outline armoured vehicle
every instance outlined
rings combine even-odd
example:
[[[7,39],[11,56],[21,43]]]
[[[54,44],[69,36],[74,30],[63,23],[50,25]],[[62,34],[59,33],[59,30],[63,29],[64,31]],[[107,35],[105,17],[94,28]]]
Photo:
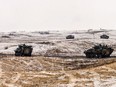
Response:
[[[15,56],[31,56],[33,48],[31,48],[33,47],[28,45],[22,44],[20,45],[18,45],[18,47],[15,51]]]
[[[104,34],[99,37],[102,39],[109,39],[109,36],[105,34]]]
[[[65,39],[74,39],[74,35],[69,35],[65,37],[67,38]]]
[[[95,45],[95,46],[85,51],[84,52],[87,58],[101,58],[110,57],[110,56],[114,49],[113,49],[110,47],[106,45],[104,45],[98,44],[100,45]]]

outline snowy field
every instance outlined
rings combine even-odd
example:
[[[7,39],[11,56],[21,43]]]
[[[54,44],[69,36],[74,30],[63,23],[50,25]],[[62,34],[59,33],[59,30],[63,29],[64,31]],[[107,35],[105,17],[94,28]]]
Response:
[[[1,48],[0,53],[13,54],[14,54],[14,50],[16,49],[19,44],[24,44],[24,43],[28,45],[32,45],[33,47],[33,55],[42,55],[57,56],[55,53],[52,53],[53,50],[59,50],[59,53],[66,56],[66,55],[73,56],[83,55],[84,56],[83,52],[87,49],[92,47],[93,45],[101,43],[102,44],[106,44],[114,48],[115,50],[116,45],[116,31],[110,31],[106,32],[100,31],[102,32],[96,32],[93,36],[92,32],[85,31],[71,32],[64,32],[52,31],[48,33],[44,32],[14,32],[4,33],[0,33],[0,50]],[[110,38],[108,39],[100,39],[100,35],[103,35],[101,34],[106,34],[110,36]],[[75,39],[69,40],[70,39],[65,39],[67,35],[69,35],[71,34],[75,36]],[[116,51],[114,51],[112,55],[116,55],[115,54]],[[7,47],[9,49],[4,49]]]
[[[116,87],[116,35],[116,31],[109,30],[109,31],[102,30],[98,30],[99,31],[64,31],[59,31],[33,32],[6,32],[8,33],[1,32],[0,35],[0,87]],[[84,51],[99,43],[108,45],[114,49],[114,51],[111,56],[111,58],[101,59],[89,59],[85,58]],[[17,47],[20,44],[24,44],[31,45],[33,46],[33,50],[32,57],[15,57],[14,55],[14,51]],[[100,39],[100,35],[103,35],[101,34],[106,34],[110,36],[110,38],[108,39]],[[66,39],[67,34],[68,35],[73,35],[76,37],[73,39]]]

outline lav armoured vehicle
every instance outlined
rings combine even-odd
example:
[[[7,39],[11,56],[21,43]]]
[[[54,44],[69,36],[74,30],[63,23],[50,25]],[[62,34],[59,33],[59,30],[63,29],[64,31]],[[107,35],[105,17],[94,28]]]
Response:
[[[102,39],[109,39],[109,36],[105,34],[104,34],[99,37]]]
[[[21,44],[23,45],[19,45],[17,49],[15,51],[15,56],[31,56],[33,48],[31,47],[33,46],[27,46],[29,45]]]
[[[114,49],[113,49],[110,47],[106,45],[104,45],[98,44],[100,45],[96,45],[92,48],[85,51],[84,52],[87,58],[101,58],[110,57],[110,56]]]

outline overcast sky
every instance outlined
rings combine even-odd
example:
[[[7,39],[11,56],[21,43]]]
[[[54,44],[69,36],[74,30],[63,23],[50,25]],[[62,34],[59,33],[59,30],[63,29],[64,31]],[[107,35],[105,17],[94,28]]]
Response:
[[[116,0],[0,0],[0,31],[20,31],[25,30],[29,31],[36,30],[72,30],[91,29],[97,29],[101,28],[110,29],[116,29]]]

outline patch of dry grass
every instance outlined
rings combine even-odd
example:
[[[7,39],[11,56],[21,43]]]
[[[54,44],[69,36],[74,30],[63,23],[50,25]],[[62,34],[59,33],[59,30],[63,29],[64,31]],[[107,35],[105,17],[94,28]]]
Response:
[[[93,59],[93,61],[90,59],[80,59],[82,58],[77,59],[73,59],[69,61],[69,59],[58,58],[40,57],[39,56],[35,57],[18,57],[10,56],[8,57],[4,57],[0,62],[0,68],[1,72],[0,77],[0,87],[14,87],[12,86],[21,87],[60,87],[71,87],[71,85],[74,87],[94,87],[96,81],[99,81],[99,84],[96,85],[100,86],[99,85],[104,83],[104,85],[107,81],[111,81],[108,79],[116,78],[116,69],[115,64],[116,66],[115,60],[114,58],[108,59]],[[95,65],[89,68],[90,65],[86,65],[90,60],[90,63],[88,64],[91,64],[91,62],[97,64],[97,67],[94,67]],[[74,67],[79,67],[79,63],[87,67],[83,67],[83,69],[77,68]],[[70,66],[73,69],[69,69]],[[107,63],[111,63],[112,64],[107,64]],[[102,86],[105,87],[105,86],[106,85]],[[112,63],[113,62],[115,63]],[[98,65],[99,64],[101,65]]]

